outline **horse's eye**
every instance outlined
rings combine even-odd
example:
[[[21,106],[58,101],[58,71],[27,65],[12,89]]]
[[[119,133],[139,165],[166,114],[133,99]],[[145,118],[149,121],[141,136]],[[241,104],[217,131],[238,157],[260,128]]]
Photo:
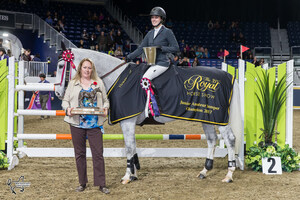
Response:
[[[59,65],[59,69],[63,68],[63,65]]]

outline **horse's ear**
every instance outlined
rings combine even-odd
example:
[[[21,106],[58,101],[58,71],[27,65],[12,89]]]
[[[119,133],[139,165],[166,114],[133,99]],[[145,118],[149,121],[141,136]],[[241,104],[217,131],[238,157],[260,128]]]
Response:
[[[67,50],[65,45],[63,41],[61,41],[61,47],[63,51],[66,51]]]

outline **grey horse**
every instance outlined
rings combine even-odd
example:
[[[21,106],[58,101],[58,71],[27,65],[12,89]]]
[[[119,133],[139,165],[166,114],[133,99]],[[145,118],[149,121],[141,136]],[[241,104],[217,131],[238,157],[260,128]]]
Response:
[[[237,164],[241,166],[243,164],[238,160],[236,165],[236,156],[235,152],[239,150],[243,134],[240,108],[238,84],[235,81],[233,88],[233,93],[230,108],[230,117],[229,124],[225,126],[217,126],[228,150],[228,171],[225,177],[222,181],[225,182],[233,182],[233,172],[235,171]],[[140,167],[137,154],[135,134],[135,128],[136,124],[139,124],[145,120],[145,113],[143,112],[137,116],[121,121],[120,124],[124,137],[125,145],[125,149],[127,160],[127,166],[125,174],[121,181],[124,185],[125,184],[137,179],[137,171]],[[83,58],[90,58],[95,64],[99,77],[100,77],[109,72],[115,67],[119,65],[124,61],[106,54],[90,50],[74,48],[70,50],[74,53],[74,63],[76,67]],[[202,126],[207,139],[208,151],[206,161],[203,170],[199,173],[198,177],[202,179],[207,176],[207,172],[213,168],[213,163],[214,153],[216,146],[217,136],[214,125],[202,123]],[[57,76],[56,80],[57,84],[55,88],[55,93],[58,98],[62,99],[64,95],[65,85],[65,80],[69,77],[65,77],[66,71],[64,68],[66,66],[63,60],[59,60],[57,67]],[[108,75],[103,79],[107,92],[128,64],[127,63],[122,66]],[[163,123],[169,122],[175,120],[170,118],[161,116],[153,118],[157,121]],[[70,74],[75,75],[75,69],[71,68],[72,72]]]

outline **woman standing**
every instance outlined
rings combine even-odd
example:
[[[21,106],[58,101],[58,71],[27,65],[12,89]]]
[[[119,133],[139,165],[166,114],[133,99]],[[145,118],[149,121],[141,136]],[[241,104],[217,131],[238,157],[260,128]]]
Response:
[[[87,176],[86,151],[86,137],[88,137],[89,142],[92,154],[94,174],[94,185],[99,187],[100,191],[106,194],[109,194],[109,190],[106,186],[105,179],[105,168],[103,154],[103,123],[105,120],[109,106],[109,102],[106,95],[106,91],[102,80],[98,76],[93,62],[89,59],[85,58],[79,64],[76,75],[70,82],[66,91],[62,104],[63,109],[66,110],[66,117],[63,119],[70,125],[72,140],[74,147],[76,163],[80,184],[75,191],[80,192],[85,190],[88,180]],[[104,114],[99,116],[95,115],[72,115],[71,111],[80,105],[87,107],[99,107],[104,109]],[[94,98],[92,99],[83,98],[81,103],[78,95],[83,92],[91,92],[96,89],[101,92],[97,92]]]
[[[140,46],[133,52],[127,56],[126,60],[132,60],[134,59],[143,53],[143,47],[147,47],[156,46],[157,48],[156,59],[156,63],[147,70],[143,76],[143,78],[148,78],[146,79],[152,80],[160,75],[165,72],[168,68],[170,64],[169,58],[167,56],[168,53],[175,53],[179,51],[179,47],[176,39],[172,31],[164,26],[163,23],[166,19],[166,13],[164,9],[160,7],[154,7],[150,13],[151,18],[151,22],[154,28],[147,33]]]
[[[197,57],[195,57],[193,63],[192,62],[192,67],[200,66],[199,65],[199,61]]]

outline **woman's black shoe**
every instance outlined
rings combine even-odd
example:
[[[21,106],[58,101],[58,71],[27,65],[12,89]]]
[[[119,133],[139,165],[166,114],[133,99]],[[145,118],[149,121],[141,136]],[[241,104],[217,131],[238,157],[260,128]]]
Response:
[[[86,188],[86,184],[83,184],[81,185],[76,188],[76,192],[83,192]]]
[[[100,185],[99,190],[105,194],[109,194],[110,192],[108,188],[104,186],[103,187],[101,186]]]

